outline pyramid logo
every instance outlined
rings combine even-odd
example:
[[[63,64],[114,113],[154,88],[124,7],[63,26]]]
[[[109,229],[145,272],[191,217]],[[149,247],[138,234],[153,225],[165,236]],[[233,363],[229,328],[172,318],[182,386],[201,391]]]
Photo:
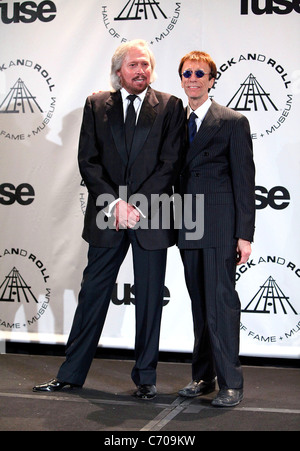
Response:
[[[33,113],[38,112],[43,113],[43,111],[37,102],[36,99],[29,90],[22,79],[20,77],[10,90],[9,92],[0,106],[0,113],[5,114],[13,114],[26,113],[28,112]]]
[[[269,108],[273,108],[276,112],[278,109],[270,98],[270,94],[265,92],[263,88],[252,73],[247,77],[247,78],[241,85],[240,89],[236,93],[227,105],[227,107],[234,109],[236,111],[258,111],[262,109],[267,112]]]
[[[125,20],[142,20],[142,18],[146,20],[150,17],[156,19],[161,16],[166,19],[168,18],[160,7],[160,2],[156,1],[146,0],[129,0],[124,7],[118,16],[114,20],[118,21]]]
[[[272,276],[270,276],[260,288],[250,302],[242,312],[245,313],[250,313],[273,314],[283,313],[286,315],[292,312],[296,315],[299,315],[289,300],[289,298],[282,291]]]
[[[15,266],[6,277],[0,287],[0,302],[13,302],[11,303],[17,302],[19,303],[24,302],[28,303],[32,302],[39,303],[31,290],[31,287],[27,285],[27,284]]]

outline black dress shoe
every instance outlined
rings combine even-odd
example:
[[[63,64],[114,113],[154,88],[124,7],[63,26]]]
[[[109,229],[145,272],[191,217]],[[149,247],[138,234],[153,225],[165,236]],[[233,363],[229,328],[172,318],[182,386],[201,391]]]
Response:
[[[206,381],[200,380],[199,382],[195,381],[193,381],[185,387],[183,389],[179,390],[178,394],[181,396],[191,398],[211,393],[211,392],[215,391],[216,385],[216,379],[214,379],[210,381]]]
[[[233,407],[237,405],[242,401],[243,397],[243,390],[241,389],[221,389],[216,397],[212,402],[211,404],[216,407]]]
[[[138,390],[133,394],[139,399],[148,400],[153,399],[155,398],[157,393],[156,386],[154,385],[147,385],[146,384],[138,386]]]
[[[71,383],[59,381],[55,378],[48,382],[37,385],[33,387],[33,391],[36,392],[51,392],[58,391],[65,387],[66,386],[70,386],[70,388],[76,387],[80,387],[79,385],[71,384]]]

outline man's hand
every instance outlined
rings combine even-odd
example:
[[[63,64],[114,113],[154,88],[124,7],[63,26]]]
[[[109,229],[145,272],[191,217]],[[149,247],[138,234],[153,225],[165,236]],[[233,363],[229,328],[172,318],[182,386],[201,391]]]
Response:
[[[247,262],[251,254],[251,243],[248,241],[241,239],[238,240],[237,249],[237,256],[238,254],[237,261],[237,265],[239,265],[243,264]]]
[[[113,213],[115,218],[114,226],[115,226],[117,231],[121,228],[125,229],[128,228],[133,228],[140,219],[140,215],[138,211],[131,205],[122,200],[120,200],[116,205]]]

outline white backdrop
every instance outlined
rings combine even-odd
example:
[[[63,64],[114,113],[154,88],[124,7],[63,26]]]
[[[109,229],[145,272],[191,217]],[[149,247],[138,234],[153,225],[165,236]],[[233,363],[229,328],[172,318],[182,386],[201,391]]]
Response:
[[[216,101],[240,111],[248,117],[251,125],[257,174],[257,216],[255,241],[250,262],[237,270],[237,284],[243,311],[241,321],[241,355],[300,358],[300,311],[299,172],[300,156],[299,115],[300,111],[299,2],[263,0],[200,0],[178,1],[79,0],[27,1],[0,0],[0,216],[0,337],[4,340],[61,343],[66,341],[75,309],[83,270],[86,263],[87,245],[81,238],[87,194],[77,169],[77,147],[83,107],[86,97],[99,90],[108,90],[111,56],[122,40],[140,38],[148,40],[156,57],[158,78],[153,87],[179,96],[187,103],[177,72],[179,61],[184,54],[192,50],[204,50],[212,55],[218,66],[218,80],[211,94]],[[182,267],[177,247],[169,249],[164,310],[161,337],[161,350],[191,352],[193,345],[193,332],[189,298],[184,283]],[[100,344],[109,347],[132,348],[134,341],[134,309],[133,280],[130,252],[120,272]]]

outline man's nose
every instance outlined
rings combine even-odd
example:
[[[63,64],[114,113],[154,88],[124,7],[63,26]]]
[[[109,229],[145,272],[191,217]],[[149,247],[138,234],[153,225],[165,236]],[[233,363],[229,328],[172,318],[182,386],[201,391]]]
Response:
[[[198,80],[198,78],[194,72],[193,72],[190,78],[190,80],[194,82]]]
[[[139,73],[143,73],[144,75],[145,71],[143,65],[138,65],[138,71]]]

